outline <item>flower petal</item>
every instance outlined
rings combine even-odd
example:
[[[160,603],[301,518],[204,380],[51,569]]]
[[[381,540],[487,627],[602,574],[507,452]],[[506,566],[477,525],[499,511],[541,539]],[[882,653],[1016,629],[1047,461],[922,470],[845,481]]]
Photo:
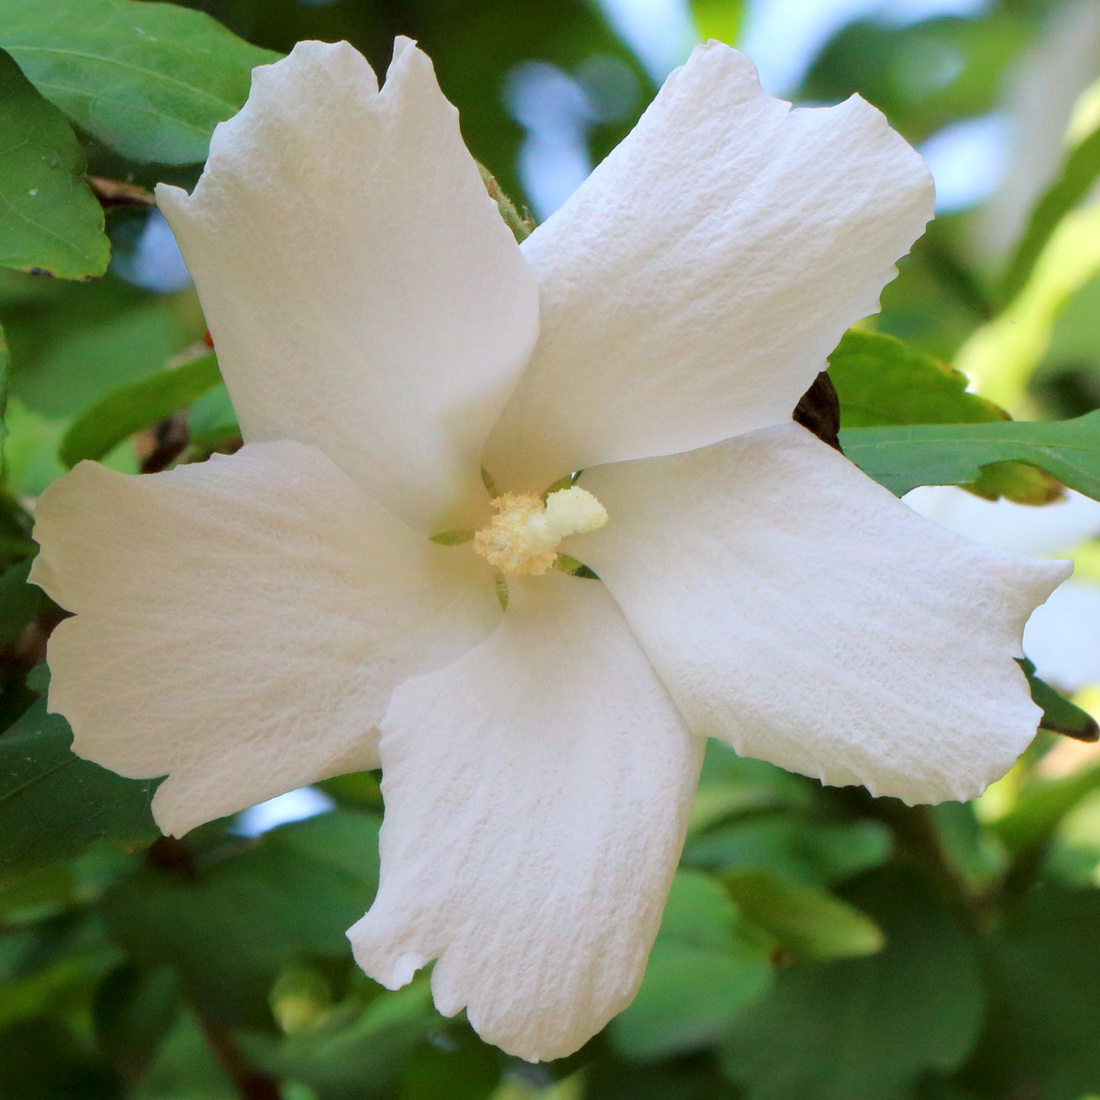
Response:
[[[408,681],[397,690],[381,729],[385,803],[380,891],[370,912],[349,931],[357,960],[366,972],[391,989],[403,985],[429,960],[439,958],[431,978],[436,1004],[448,1016],[467,1006],[470,1022],[484,1039],[528,1060],[546,1060],[572,1053],[632,999],[639,984],[680,851],[703,743],[688,733],[613,602],[600,584],[553,573],[536,579],[512,578],[510,606],[500,627],[488,640],[442,671]]]
[[[525,363],[538,330],[535,281],[463,144],[455,109],[441,96],[429,59],[407,40],[400,39],[382,92],[366,60],[348,44],[300,43],[286,60],[254,70],[252,94],[242,112],[216,129],[206,169],[192,195],[161,184],[156,194],[194,276],[246,441],[290,439],[315,445],[405,521],[429,534],[465,523],[463,501],[483,498],[477,472],[483,442]]]
[[[376,722],[382,717],[393,686],[408,675],[441,666],[489,633],[499,616],[488,570],[475,556],[437,546],[399,523],[317,450],[294,443],[249,444],[235,455],[138,478],[84,462],[46,491],[38,503],[35,534],[42,546],[31,577],[77,617],[62,622],[49,643],[50,707],[71,721],[75,752],[131,778],[170,774],[153,799],[156,819],[166,833],[181,834],[194,826],[330,775],[377,765]]]
[[[797,109],[762,92],[749,59],[715,41],[696,49],[687,64],[672,75],[630,136],[601,164],[571,199],[523,244],[540,283],[541,335],[532,361],[491,438],[485,465],[511,487],[541,487],[569,470],[607,462],[679,452],[786,420],[848,325],[878,309],[878,295],[932,214],[933,187],[923,162],[873,107],[857,97],[829,109]]]
[[[899,797],[910,803],[972,798],[1007,769],[1035,734],[1039,715],[1017,663],[1025,619],[1071,571],[1070,563],[1031,561],[954,535],[915,513],[798,425],[776,427],[686,454],[586,471],[583,482],[606,506],[610,519],[604,531],[578,539],[569,548],[603,577],[693,730],[726,740],[738,751],[838,785],[862,783],[875,794]]]

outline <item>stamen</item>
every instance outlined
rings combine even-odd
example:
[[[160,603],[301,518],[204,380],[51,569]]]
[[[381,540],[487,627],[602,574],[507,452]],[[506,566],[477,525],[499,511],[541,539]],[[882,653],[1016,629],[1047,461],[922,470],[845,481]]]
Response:
[[[591,493],[576,485],[549,494],[545,502],[532,494],[503,494],[490,502],[498,512],[488,527],[478,532],[474,539],[474,550],[506,574],[541,575],[554,565],[557,547],[563,538],[596,530],[607,523],[607,512]]]

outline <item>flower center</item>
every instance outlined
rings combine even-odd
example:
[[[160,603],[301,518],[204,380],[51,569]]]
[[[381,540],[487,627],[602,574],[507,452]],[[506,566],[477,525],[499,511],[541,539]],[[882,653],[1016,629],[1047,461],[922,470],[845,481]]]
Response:
[[[607,523],[607,512],[595,496],[577,485],[548,494],[545,503],[537,495],[506,493],[492,500],[490,505],[498,511],[489,526],[477,532],[474,538],[474,550],[505,574],[541,575],[553,566],[557,555],[556,549],[563,538],[596,530]]]

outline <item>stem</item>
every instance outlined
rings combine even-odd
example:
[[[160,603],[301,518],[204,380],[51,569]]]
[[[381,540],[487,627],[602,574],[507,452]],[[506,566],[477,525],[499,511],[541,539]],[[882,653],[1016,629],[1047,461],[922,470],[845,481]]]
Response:
[[[208,1019],[192,1005],[207,1044],[243,1100],[283,1100],[277,1080],[255,1070],[247,1060],[232,1034],[226,1029]]]

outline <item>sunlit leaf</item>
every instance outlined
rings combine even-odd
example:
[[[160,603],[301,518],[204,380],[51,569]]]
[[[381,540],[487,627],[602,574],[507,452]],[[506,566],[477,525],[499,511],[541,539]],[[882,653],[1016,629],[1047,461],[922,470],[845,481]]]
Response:
[[[0,264],[21,271],[67,279],[87,279],[105,273],[111,248],[104,232],[104,212],[82,178],[86,165],[78,140],[61,112],[39,94],[8,55],[0,51],[0,194]]]
[[[1100,202],[1074,210],[1058,224],[1035,263],[1028,282],[1010,305],[997,317],[973,332],[954,359],[954,366],[974,381],[983,394],[1015,413],[1026,407],[1025,389],[1029,376],[1041,360],[1050,342],[1053,327],[1068,300],[1100,270]]]
[[[1017,245],[1006,270],[1001,291],[1004,301],[1011,301],[1024,287],[1038,258],[1060,222],[1087,194],[1100,175],[1100,127],[1096,127],[1068,150],[1061,171],[1033,208],[1025,233]]]
[[[913,350],[893,336],[854,328],[847,332],[829,358],[828,374],[834,385],[840,402],[842,429],[917,424],[976,423],[1008,420],[1008,414],[993,403],[976,394],[967,392],[968,381],[966,376],[937,360]]]
[[[968,378],[944,363],[915,351],[890,335],[855,329],[849,330],[830,357],[828,373],[839,398],[842,428],[882,427],[909,424],[959,424],[1000,422],[1011,419],[1003,409],[978,395],[967,391]],[[986,467],[965,489],[992,501],[1003,496],[1024,504],[1046,504],[1062,496],[1062,485],[1043,470],[1016,462],[1005,462]]]
[[[732,44],[736,42],[743,15],[743,5],[740,0],[691,0],[690,7],[700,41],[712,39]]]
[[[1067,421],[903,426],[888,428],[855,428],[840,433],[845,454],[870,476],[899,496],[920,485],[955,485],[974,480],[985,465],[1006,461],[1018,461],[1042,468],[1069,487],[1100,500],[1100,411]]]
[[[1004,843],[1016,852],[1037,848],[1047,840],[1066,816],[1089,795],[1100,788],[1100,766],[1093,766],[1075,771],[1062,777],[1034,782],[1022,791],[1010,812],[994,822],[994,829]]]
[[[0,46],[8,51],[36,88],[81,127],[126,157],[180,165],[204,160],[214,125],[236,113],[247,97],[252,67],[274,61],[278,56],[243,42],[205,14],[168,4],[113,0],[0,0]]]

